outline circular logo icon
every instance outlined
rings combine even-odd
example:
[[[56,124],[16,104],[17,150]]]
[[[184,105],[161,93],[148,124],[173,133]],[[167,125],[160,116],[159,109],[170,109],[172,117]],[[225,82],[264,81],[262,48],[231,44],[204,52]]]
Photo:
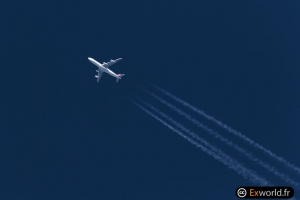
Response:
[[[237,191],[237,196],[240,198],[244,198],[247,194],[247,193],[246,189],[242,188],[239,188]]]

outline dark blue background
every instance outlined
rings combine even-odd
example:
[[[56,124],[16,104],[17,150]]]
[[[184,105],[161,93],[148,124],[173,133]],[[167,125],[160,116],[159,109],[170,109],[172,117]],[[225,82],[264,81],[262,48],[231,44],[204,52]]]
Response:
[[[251,185],[251,183],[181,138],[134,106],[127,98],[134,94],[144,97],[149,102],[179,119],[175,114],[165,108],[136,86],[140,85],[148,87],[144,80],[150,81],[168,90],[231,126],[295,164],[299,166],[300,74],[300,24],[300,1],[249,1],[231,0],[179,1],[136,1],[41,1],[26,3],[22,1],[12,1],[1,4],[0,73],[0,133],[0,198],[5,200],[58,199],[215,199],[235,199],[235,189],[241,185]],[[94,78],[96,68],[86,58],[91,57],[101,62],[122,57],[122,61],[111,67],[114,72],[127,74],[118,84],[106,73],[98,84]],[[279,185],[287,185],[228,148],[224,147],[226,151]],[[289,175],[294,176],[275,161],[258,152],[265,159]],[[247,144],[223,131],[222,133],[248,148]],[[213,143],[223,148],[221,143],[200,133]],[[203,120],[208,125],[219,130],[216,126]],[[189,124],[182,119],[182,123]]]

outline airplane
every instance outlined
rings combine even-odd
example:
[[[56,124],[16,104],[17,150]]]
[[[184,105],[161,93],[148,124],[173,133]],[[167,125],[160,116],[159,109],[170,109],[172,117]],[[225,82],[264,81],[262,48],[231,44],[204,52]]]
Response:
[[[116,74],[112,71],[109,68],[109,67],[122,59],[123,58],[119,58],[115,60],[110,60],[110,62],[105,63],[104,61],[102,64],[98,62],[92,58],[88,57],[88,60],[98,67],[98,70],[95,71],[99,73],[95,76],[97,79],[97,81],[98,83],[103,73],[104,72],[105,72],[116,78],[116,82],[117,82],[126,74]]]

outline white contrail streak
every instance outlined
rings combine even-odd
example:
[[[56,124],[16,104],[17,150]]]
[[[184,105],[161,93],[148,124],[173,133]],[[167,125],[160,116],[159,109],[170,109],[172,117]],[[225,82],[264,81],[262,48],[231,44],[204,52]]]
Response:
[[[153,84],[151,84],[152,86],[166,95],[192,110],[202,116],[209,120],[213,121],[215,123],[229,132],[248,142],[251,145],[261,150],[273,158],[282,163],[288,168],[298,174],[300,174],[300,168],[293,164],[289,162],[284,158],[277,155],[270,150],[257,143],[251,139],[239,132],[233,129],[227,125],[207,114],[203,111],[193,106],[181,99],[167,91]]]
[[[217,150],[218,149],[214,147],[208,143],[203,140],[200,141],[206,145],[209,145],[210,148],[213,148],[214,151],[213,151],[209,149],[203,145],[189,137],[184,134],[180,131],[164,121],[142,106],[134,101],[132,101],[135,105],[148,114],[160,122],[164,125],[184,138],[196,146],[201,148],[204,152],[213,157],[217,160],[221,162],[228,167],[234,170],[239,174],[243,176],[246,179],[250,181],[255,184],[258,184],[262,186],[271,185],[271,183],[255,174],[254,172],[244,167],[236,161],[231,158],[222,152]],[[177,124],[177,126],[184,130],[189,131],[179,124],[177,122],[173,121],[173,123]],[[213,152],[216,151],[221,154],[219,155],[215,152]],[[192,131],[191,134],[192,135],[193,135]]]
[[[286,182],[300,189],[299,184],[293,180],[287,175],[276,170],[275,167],[270,166],[269,164],[261,160],[244,149],[236,144],[235,144],[215,131],[214,131],[201,123],[200,122],[176,107],[160,97],[154,94],[143,88],[142,89],[144,90],[150,95],[161,102],[166,105],[179,114],[183,116],[190,121],[207,132],[211,135],[220,140],[229,146],[233,148],[244,155],[249,159],[254,162],[258,164],[267,170],[280,178]],[[151,108],[156,111],[150,104],[141,99],[142,98],[136,97],[138,98],[144,103]]]

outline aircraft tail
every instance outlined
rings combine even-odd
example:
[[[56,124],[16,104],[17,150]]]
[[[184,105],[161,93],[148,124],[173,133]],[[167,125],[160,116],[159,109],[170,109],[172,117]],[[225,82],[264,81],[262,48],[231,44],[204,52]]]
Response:
[[[117,74],[118,78],[116,78],[116,82],[118,82],[121,78],[122,77],[126,75],[124,74]]]

